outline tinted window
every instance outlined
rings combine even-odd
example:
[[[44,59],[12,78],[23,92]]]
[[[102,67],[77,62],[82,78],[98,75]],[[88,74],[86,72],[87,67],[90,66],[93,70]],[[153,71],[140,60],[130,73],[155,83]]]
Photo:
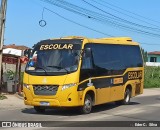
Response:
[[[108,75],[123,74],[123,73],[126,69],[127,68],[138,67],[142,67],[143,65],[143,63],[139,46],[123,45],[104,44],[103,44],[86,44],[85,48],[92,48],[93,59],[94,63],[94,69],[97,71],[95,72],[97,76],[102,75]]]

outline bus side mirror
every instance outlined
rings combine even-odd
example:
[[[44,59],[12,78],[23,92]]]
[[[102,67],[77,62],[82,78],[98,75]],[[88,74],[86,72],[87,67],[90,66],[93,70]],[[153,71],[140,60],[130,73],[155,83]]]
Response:
[[[91,57],[92,53],[92,52],[91,48],[86,48],[84,51],[84,55],[87,59],[87,57]]]

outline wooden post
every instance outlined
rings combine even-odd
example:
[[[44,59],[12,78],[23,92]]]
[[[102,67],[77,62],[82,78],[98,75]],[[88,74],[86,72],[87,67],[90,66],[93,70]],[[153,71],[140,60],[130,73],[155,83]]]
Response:
[[[19,66],[19,67],[18,71],[19,75],[18,88],[18,92],[20,95],[22,90],[21,85],[21,63],[20,56],[18,60]]]
[[[1,88],[2,78],[2,71],[1,73],[2,69],[2,54],[3,50],[4,38],[5,22],[6,18],[6,12],[7,4],[7,0],[1,0],[0,15],[1,15],[0,20],[0,86]],[[1,94],[1,90],[0,92]]]
[[[17,82],[18,78],[18,72],[19,66],[18,68],[19,62],[19,58],[17,57],[16,69],[15,76],[15,91],[13,92],[17,92],[18,88]]]

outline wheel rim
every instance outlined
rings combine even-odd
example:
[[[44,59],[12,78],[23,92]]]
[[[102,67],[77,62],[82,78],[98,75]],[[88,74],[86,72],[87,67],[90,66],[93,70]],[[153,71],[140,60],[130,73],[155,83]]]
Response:
[[[85,102],[85,107],[84,105],[85,111],[90,112],[92,107],[92,104],[90,100],[88,99],[86,99]]]
[[[130,98],[130,95],[128,91],[126,91],[125,100],[127,102],[129,102]]]

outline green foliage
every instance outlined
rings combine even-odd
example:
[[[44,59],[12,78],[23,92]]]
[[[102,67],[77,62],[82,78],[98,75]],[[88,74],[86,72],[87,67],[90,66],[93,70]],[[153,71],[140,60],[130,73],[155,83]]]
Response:
[[[5,95],[1,94],[0,95],[0,100],[7,99],[7,97]]]
[[[8,78],[8,79],[13,80],[16,74],[16,73],[10,70],[7,70],[6,74]],[[23,78],[24,72],[21,72],[20,75],[21,76],[20,79],[20,83],[23,83]]]
[[[160,88],[160,67],[150,67],[149,66],[145,67],[144,79],[145,77],[144,86],[146,88]]]
[[[15,72],[13,72],[13,71],[8,69],[6,73],[8,78],[9,80],[10,78],[10,80],[14,78],[15,74]]]
[[[145,50],[141,48],[142,55],[145,63],[146,62],[148,61],[148,54],[146,50],[145,52]]]

